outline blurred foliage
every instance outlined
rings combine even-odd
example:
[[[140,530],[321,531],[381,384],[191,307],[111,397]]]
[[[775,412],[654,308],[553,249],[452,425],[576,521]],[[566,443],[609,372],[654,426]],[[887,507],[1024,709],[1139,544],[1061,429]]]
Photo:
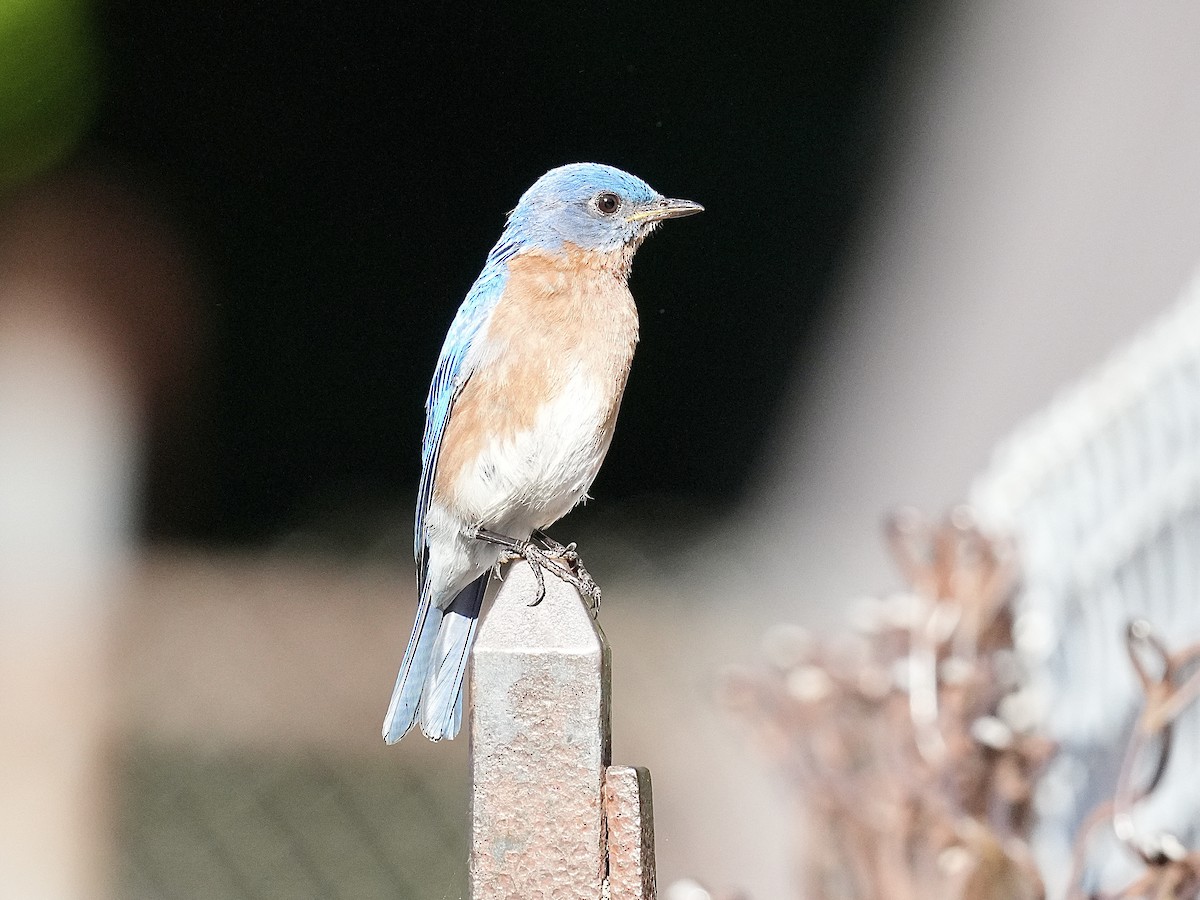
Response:
[[[91,4],[86,0],[3,0],[0,4],[0,195],[60,161],[78,144],[94,118],[100,96],[97,46],[93,29]]]
[[[1019,561],[1012,542],[984,535],[970,510],[960,506],[940,525],[910,510],[891,519],[887,538],[909,589],[884,600],[867,599],[853,612],[854,631],[821,642],[796,627],[779,626],[768,634],[764,647],[767,665],[729,673],[725,703],[748,721],[759,748],[791,778],[801,802],[804,839],[797,849],[807,897],[816,900],[1042,900],[1048,895],[1030,842],[1035,824],[1035,797],[1060,746],[1047,734],[1045,694],[1014,642]],[[1200,641],[1172,652],[1144,619],[1136,619],[1126,629],[1127,654],[1144,693],[1144,706],[1129,736],[1121,772],[1077,834],[1066,895],[1069,900],[1199,900],[1200,851],[1184,845],[1189,835],[1138,826],[1133,813],[1162,787],[1177,719],[1200,698]],[[1102,888],[1089,845],[1102,832],[1112,833],[1137,867],[1131,881]]]
[[[1010,546],[985,538],[962,508],[939,526],[910,511],[895,517],[889,525],[889,542],[910,589],[884,601],[869,601],[856,611],[857,633],[824,644],[795,629],[776,629],[766,643],[769,668],[732,676],[726,700],[752,724],[759,745],[788,772],[799,790],[808,824],[801,859],[807,896],[816,900],[1038,900],[1046,896],[1028,844],[1033,822],[1033,791],[1055,746],[1032,728],[1031,698],[1011,637],[1016,565]]]

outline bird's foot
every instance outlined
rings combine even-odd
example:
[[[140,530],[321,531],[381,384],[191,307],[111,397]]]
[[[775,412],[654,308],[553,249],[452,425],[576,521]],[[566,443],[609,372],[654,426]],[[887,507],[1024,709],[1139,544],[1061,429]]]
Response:
[[[559,559],[566,563],[579,581],[571,583],[587,598],[591,601],[593,614],[598,613],[601,602],[601,590],[585,566],[574,542],[564,545],[558,542],[542,531],[536,529],[531,537],[540,544],[549,556]]]
[[[539,531],[534,533],[534,540],[518,539],[482,528],[476,528],[473,536],[477,539],[500,546],[503,550],[497,562],[497,568],[509,562],[522,559],[528,562],[536,580],[537,592],[530,606],[537,606],[545,597],[544,572],[548,572],[572,586],[590,601],[593,615],[598,611],[601,598],[600,589],[583,565],[574,543],[563,546]]]

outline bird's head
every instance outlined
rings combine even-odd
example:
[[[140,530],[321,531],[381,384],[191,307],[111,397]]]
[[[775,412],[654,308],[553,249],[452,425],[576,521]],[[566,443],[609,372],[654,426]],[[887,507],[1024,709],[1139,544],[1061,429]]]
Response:
[[[700,213],[704,207],[691,201],[665,198],[640,179],[617,168],[596,163],[576,163],[552,169],[536,181],[525,193],[509,217],[506,236],[520,245],[550,251],[561,251],[567,243],[588,251],[606,253],[623,250],[632,252],[662,220]]]

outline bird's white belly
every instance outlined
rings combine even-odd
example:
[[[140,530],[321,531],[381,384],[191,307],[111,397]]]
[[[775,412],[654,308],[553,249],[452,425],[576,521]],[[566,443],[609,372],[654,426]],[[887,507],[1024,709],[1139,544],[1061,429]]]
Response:
[[[455,481],[450,505],[434,497],[426,520],[427,540],[430,554],[428,570],[434,595],[447,601],[497,561],[501,548],[475,538],[470,530],[479,526],[516,538],[528,538],[532,530],[549,526],[584,498],[601,465],[612,438],[610,415],[613,406],[593,378],[576,373],[556,397],[544,402],[528,428],[506,436],[498,436],[488,441],[472,464],[465,466]],[[511,402],[539,402],[516,395]]]
[[[526,537],[532,529],[545,527],[563,516],[583,498],[599,470],[612,437],[609,416],[613,403],[590,374],[577,371],[553,398],[543,399],[530,427],[514,434],[498,435],[486,443],[473,464],[463,468],[455,486],[456,504],[464,519],[516,537]],[[513,403],[538,403],[540,398],[512,396]]]

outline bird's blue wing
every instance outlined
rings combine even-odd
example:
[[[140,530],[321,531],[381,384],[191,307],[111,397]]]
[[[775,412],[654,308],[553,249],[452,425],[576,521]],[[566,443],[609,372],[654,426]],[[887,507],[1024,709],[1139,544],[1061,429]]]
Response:
[[[422,447],[422,471],[416,508],[415,549],[418,575],[419,601],[413,631],[406,649],[383,726],[383,737],[388,744],[398,741],[412,726],[421,706],[423,710],[423,727],[432,739],[451,738],[457,733],[461,719],[461,693],[462,675],[487,581],[487,573],[453,598],[433,597],[427,580],[428,548],[425,521],[431,501],[442,441],[456,400],[471,377],[474,357],[472,351],[503,292],[507,277],[507,261],[518,248],[502,239],[489,255],[486,265],[457,312],[444,341],[426,403],[427,414]]]
[[[451,416],[454,403],[471,376],[471,348],[503,292],[507,276],[507,261],[516,251],[516,245],[501,242],[490,253],[486,264],[455,316],[444,342],[426,402],[426,419],[422,447],[422,471],[417,500],[414,549],[420,585],[424,583],[426,564],[425,520],[431,500],[442,439]]]

